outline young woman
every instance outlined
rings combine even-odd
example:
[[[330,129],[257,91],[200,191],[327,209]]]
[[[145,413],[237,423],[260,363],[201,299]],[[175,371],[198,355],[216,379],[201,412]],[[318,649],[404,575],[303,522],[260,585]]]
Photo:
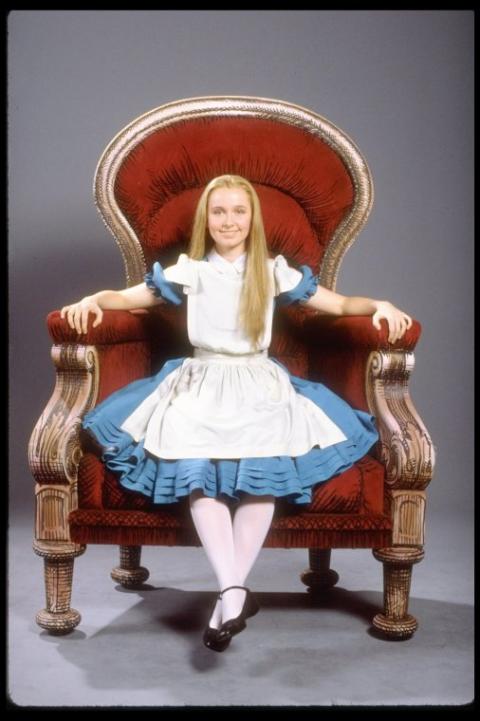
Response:
[[[142,284],[120,291],[104,290],[63,308],[61,314],[79,334],[86,332],[89,313],[95,316],[93,327],[100,325],[104,309],[143,309],[162,302],[187,303],[188,337],[194,349],[193,357],[168,360],[155,376],[133,382],[110,396],[84,417],[83,426],[102,447],[105,465],[117,473],[121,486],[146,495],[155,503],[173,503],[188,495],[192,519],[221,591],[203,638],[206,647],[223,652],[233,636],[245,628],[247,619],[259,610],[256,600],[244,583],[264,542],[272,520],[276,498],[283,497],[294,504],[309,504],[315,486],[342,472],[367,453],[378,437],[374,416],[353,408],[322,384],[295,377],[279,362],[268,355],[275,304],[298,303],[332,315],[370,315],[377,330],[382,318],[388,321],[390,343],[400,339],[413,322],[410,317],[387,301],[340,295],[317,284],[309,267],[292,268],[282,255],[269,258],[258,197],[251,183],[237,175],[223,175],[212,180],[203,191],[196,210],[188,254],[180,253],[177,263],[164,269],[157,261]]]

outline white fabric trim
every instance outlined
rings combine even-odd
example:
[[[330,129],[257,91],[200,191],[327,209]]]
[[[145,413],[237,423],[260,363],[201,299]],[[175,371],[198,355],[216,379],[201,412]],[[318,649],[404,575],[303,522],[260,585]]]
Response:
[[[213,247],[207,255],[208,261],[216,267],[220,273],[223,273],[233,275],[242,275],[245,269],[247,256],[246,251],[233,261],[228,260],[222,256]]]
[[[184,286],[184,293],[187,294],[196,290],[198,283],[198,276],[196,262],[189,258],[188,254],[181,253],[178,258],[177,263],[164,269],[164,274],[167,280],[180,284]]]
[[[283,292],[289,291],[296,287],[303,277],[302,273],[289,265],[283,255],[277,255],[274,259],[274,276],[276,284],[276,289],[275,296],[276,296]]]

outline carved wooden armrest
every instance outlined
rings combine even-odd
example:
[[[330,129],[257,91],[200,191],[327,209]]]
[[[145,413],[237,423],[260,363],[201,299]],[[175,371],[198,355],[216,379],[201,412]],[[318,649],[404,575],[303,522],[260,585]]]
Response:
[[[306,317],[303,329],[309,339],[311,376],[318,377],[353,406],[367,410],[375,416],[380,438],[371,453],[384,465],[387,498],[393,520],[392,545],[423,545],[424,537],[425,490],[432,478],[435,461],[435,448],[424,424],[411,401],[408,385],[414,365],[414,348],[421,334],[421,325],[415,319],[411,328],[394,344],[388,343],[388,324],[382,319],[382,330],[378,331],[372,324],[371,317],[333,317],[314,314]]]
[[[80,336],[69,327],[65,319],[61,319],[59,311],[55,311],[47,317],[48,328],[54,343],[51,354],[56,371],[56,384],[52,395],[33,431],[28,445],[29,465],[36,482],[36,539],[34,547],[37,553],[51,552],[50,544],[60,541],[65,552],[76,551],[76,545],[70,543],[67,515],[78,506],[77,483],[77,471],[82,452],[79,436],[83,416],[101,400],[119,387],[150,373],[150,318],[145,314],[133,314],[127,311],[105,311],[102,323],[95,329],[91,328],[93,317],[89,320],[88,333]]]
[[[385,467],[386,494],[389,501],[393,523],[392,534],[392,546],[424,546],[424,524],[426,500],[425,490],[432,479],[435,462],[435,448],[424,424],[411,401],[408,385],[415,361],[413,352],[395,351],[390,352],[378,350],[370,353],[367,363],[365,381],[368,406],[376,417],[380,438],[375,448],[375,454]]]

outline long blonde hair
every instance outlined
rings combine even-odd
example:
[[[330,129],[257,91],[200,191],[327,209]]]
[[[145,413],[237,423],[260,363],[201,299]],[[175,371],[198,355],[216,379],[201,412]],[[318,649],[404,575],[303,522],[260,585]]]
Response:
[[[198,202],[194,217],[188,255],[193,259],[201,260],[214,245],[208,229],[208,201],[210,194],[214,189],[224,187],[231,189],[240,188],[245,190],[250,200],[252,212],[250,231],[246,239],[246,260],[245,273],[239,308],[239,325],[257,350],[265,329],[265,318],[271,290],[270,285],[271,281],[267,267],[268,252],[259,198],[254,188],[249,181],[238,175],[226,174],[212,179],[205,188]]]

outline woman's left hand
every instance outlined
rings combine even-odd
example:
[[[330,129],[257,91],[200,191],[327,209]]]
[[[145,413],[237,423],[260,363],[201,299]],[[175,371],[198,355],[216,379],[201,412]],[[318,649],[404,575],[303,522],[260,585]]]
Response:
[[[372,317],[372,324],[379,330],[381,330],[380,318],[386,319],[389,327],[389,331],[388,342],[394,343],[403,336],[407,329],[411,327],[413,322],[411,317],[396,307],[388,301],[376,301],[376,310]]]

